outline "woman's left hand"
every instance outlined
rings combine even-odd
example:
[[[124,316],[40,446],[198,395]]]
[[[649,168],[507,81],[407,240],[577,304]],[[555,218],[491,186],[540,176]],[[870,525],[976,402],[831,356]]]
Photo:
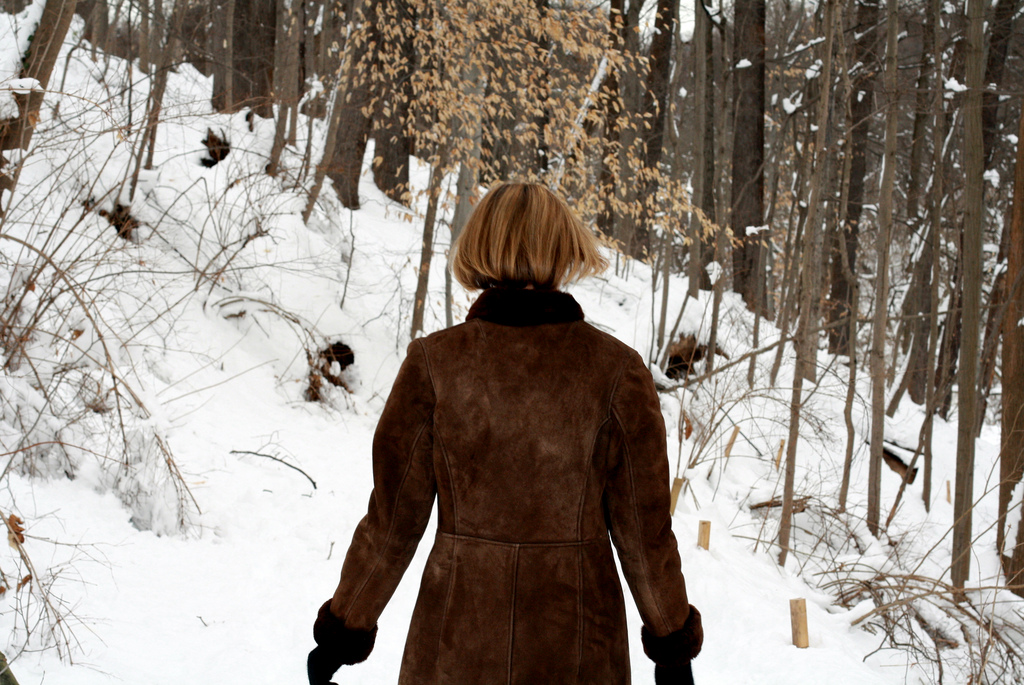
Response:
[[[330,680],[333,675],[342,664],[340,659],[336,656],[332,656],[323,646],[318,646],[309,653],[307,660],[307,672],[310,685],[338,685]]]

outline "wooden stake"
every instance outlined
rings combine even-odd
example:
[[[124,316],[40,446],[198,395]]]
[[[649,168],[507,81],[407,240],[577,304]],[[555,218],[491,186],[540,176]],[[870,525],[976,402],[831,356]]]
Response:
[[[793,645],[799,648],[805,648],[809,647],[806,608],[805,599],[799,598],[790,600],[791,617],[792,639]]]
[[[670,515],[674,515],[679,495],[684,482],[683,478],[675,477],[671,488],[670,511]]]
[[[782,458],[786,441],[784,437],[780,442],[780,444],[775,462],[775,469],[778,471],[780,467],[781,459]]]
[[[711,521],[701,520],[699,523],[698,542],[698,546],[706,550],[709,550],[710,539]]]
[[[946,485],[947,485],[946,492],[947,503],[952,503],[951,492],[951,487],[950,482],[948,479]]]
[[[737,437],[740,431],[740,426],[735,426],[730,438],[725,449],[724,456],[725,460],[728,461],[730,455]]]

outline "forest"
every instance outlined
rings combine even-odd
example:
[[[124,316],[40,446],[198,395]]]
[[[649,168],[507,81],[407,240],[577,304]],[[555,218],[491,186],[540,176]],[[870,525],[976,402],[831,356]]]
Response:
[[[846,624],[867,635],[890,662],[918,669],[885,682],[1017,683],[1024,675],[1024,132],[1024,1],[1002,0],[0,0],[0,448],[0,507],[11,549],[0,561],[0,615],[13,672],[59,673],[55,664],[74,662],[83,626],[65,579],[101,553],[65,529],[62,516],[23,510],[39,480],[79,481],[115,497],[136,530],[186,540],[222,524],[206,474],[228,467],[189,458],[203,440],[175,436],[221,385],[259,375],[280,412],[316,404],[320,422],[373,415],[408,340],[460,322],[471,299],[446,268],[450,248],[485,189],[502,180],[536,181],[560,193],[600,239],[612,264],[599,290],[580,290],[585,312],[643,353],[663,397],[673,469],[673,502],[687,518],[722,496],[714,521],[738,541],[731,560],[761,556],[853,614]],[[272,437],[221,451],[253,471],[286,465],[300,486],[323,478],[296,454],[313,444]]]

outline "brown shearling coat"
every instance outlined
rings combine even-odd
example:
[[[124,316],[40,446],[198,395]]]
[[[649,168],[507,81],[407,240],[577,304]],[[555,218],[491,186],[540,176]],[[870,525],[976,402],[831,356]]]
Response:
[[[438,497],[439,515],[436,539],[426,564],[401,666],[400,685],[584,683],[598,685],[629,684],[630,670],[623,596],[612,554],[613,542],[627,582],[651,639],[680,632],[691,614],[669,513],[669,474],[664,423],[651,375],[636,351],[586,323],[574,298],[562,292],[490,288],[474,304],[465,323],[412,342],[383,412],[373,442],[374,485],[367,514],[356,528],[329,611],[350,630],[372,630],[412,558]]]

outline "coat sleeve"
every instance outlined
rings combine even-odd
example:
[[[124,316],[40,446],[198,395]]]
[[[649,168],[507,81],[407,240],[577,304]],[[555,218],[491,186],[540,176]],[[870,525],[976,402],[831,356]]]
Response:
[[[639,355],[631,351],[612,396],[609,477],[605,487],[606,516],[624,576],[643,620],[645,634],[662,637],[681,630],[691,614],[676,539],[671,529],[669,473],[665,425],[652,377]]]
[[[343,620],[346,627],[357,630],[372,629],[409,565],[429,520],[436,491],[436,483],[432,464],[434,393],[423,343],[418,340],[410,344],[406,358],[397,376],[376,429],[372,450],[374,487],[370,497],[367,513],[357,527],[343,565],[340,580],[330,605],[330,612]]]

